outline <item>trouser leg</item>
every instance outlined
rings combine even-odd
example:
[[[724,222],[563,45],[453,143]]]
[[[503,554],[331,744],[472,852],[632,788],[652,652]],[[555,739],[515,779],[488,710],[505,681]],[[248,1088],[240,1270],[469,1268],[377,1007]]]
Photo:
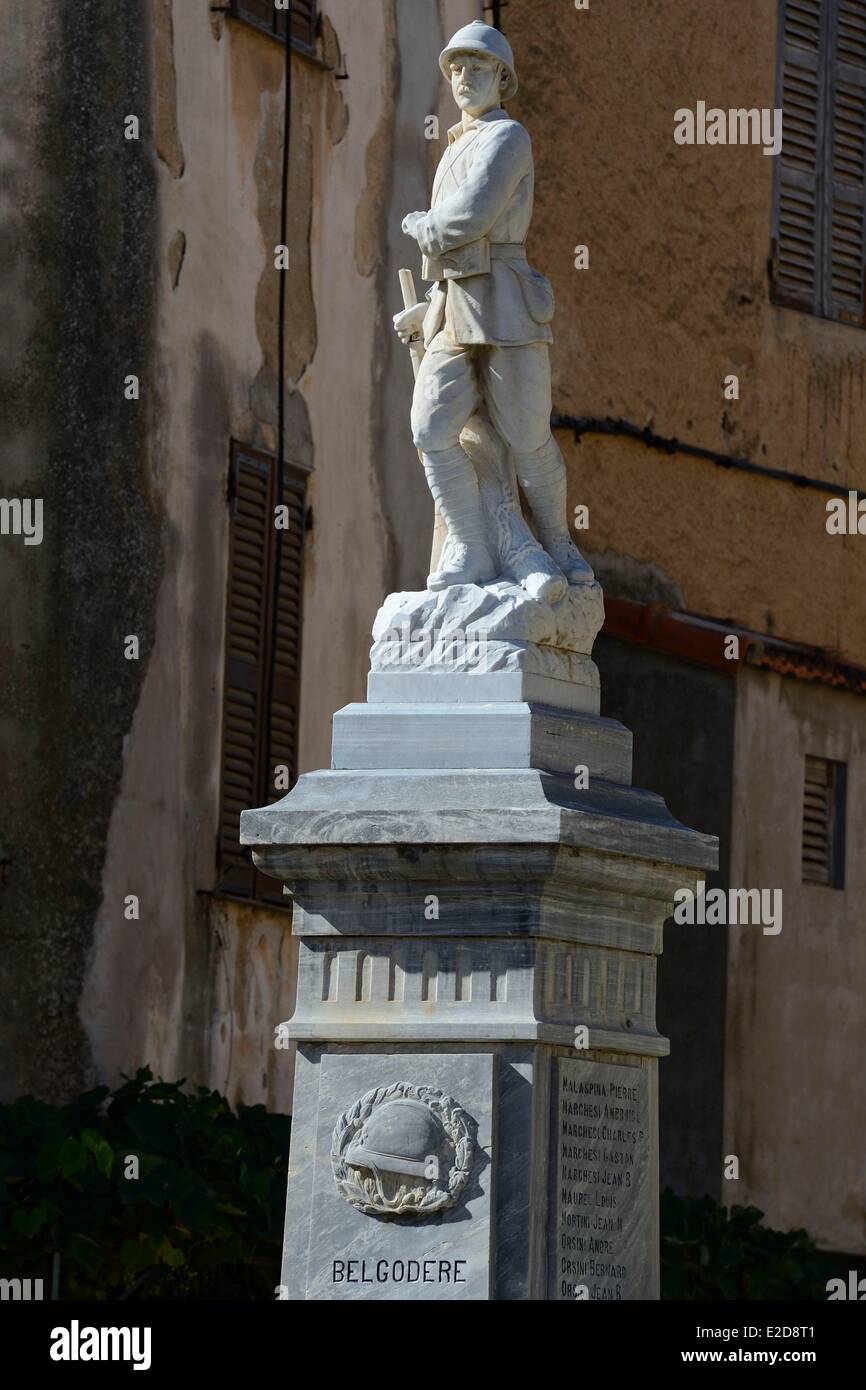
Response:
[[[478,483],[474,467],[461,446],[455,448],[422,453],[422,460],[429,488],[439,512],[445,519],[450,537],[465,544],[486,544]]]
[[[428,576],[428,588],[435,592],[460,584],[483,584],[497,578],[497,563],[487,544],[479,488],[474,466],[461,447],[422,454],[426,477],[436,504],[448,527],[448,537],[439,560],[439,568]]]
[[[459,583],[483,583],[496,577],[496,564],[488,548],[477,476],[472,462],[459,443],[461,432],[478,406],[480,396],[472,350],[452,344],[444,334],[438,334],[422,360],[413,398],[412,417],[413,437],[421,455],[431,494],[448,527],[448,537],[439,570],[429,577],[428,586],[435,590]]]
[[[590,582],[594,576],[592,569],[570,537],[567,519],[567,484],[564,460],[555,439],[550,435],[547,442],[534,453],[514,451],[515,466],[520,482],[531,508],[540,540],[545,549],[572,585]]]
[[[548,435],[546,443],[533,453],[514,449],[513,456],[519,480],[529,502],[542,540],[558,538],[568,534],[566,517],[567,485],[565,466],[561,451],[552,435]]]
[[[551,396],[549,353],[546,343],[488,349],[483,361],[484,387],[493,423],[511,451],[518,477],[530,503],[542,540],[558,536],[565,530],[566,482],[564,462],[550,431]]]
[[[541,543],[571,583],[587,582],[593,578],[592,570],[570,538],[566,511],[567,489],[565,466],[561,452],[550,431],[551,400],[549,354],[546,343],[491,349],[483,362],[485,392],[495,426],[510,448],[518,478],[531,508]]]

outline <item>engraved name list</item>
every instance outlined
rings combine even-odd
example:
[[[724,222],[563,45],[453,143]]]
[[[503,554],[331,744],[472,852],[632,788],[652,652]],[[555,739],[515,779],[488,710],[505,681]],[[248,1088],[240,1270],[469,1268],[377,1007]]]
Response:
[[[558,1083],[554,1098],[554,1145],[556,1156],[556,1181],[553,1218],[556,1224],[552,1297],[561,1300],[581,1299],[615,1301],[647,1297],[642,1288],[648,1261],[649,1210],[646,1204],[648,1171],[648,1080],[644,1069],[562,1058],[558,1064]]]

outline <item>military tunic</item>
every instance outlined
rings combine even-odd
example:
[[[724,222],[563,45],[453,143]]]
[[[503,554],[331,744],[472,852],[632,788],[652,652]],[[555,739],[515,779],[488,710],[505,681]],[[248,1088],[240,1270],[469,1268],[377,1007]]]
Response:
[[[413,437],[418,448],[429,453],[456,447],[463,427],[484,398],[496,430],[511,448],[522,453],[537,451],[549,440],[551,401],[548,345],[552,340],[553,292],[548,280],[528,265],[524,245],[533,209],[534,173],[530,138],[524,127],[498,107],[475,120],[465,130],[461,122],[448,132],[449,145],[436,172],[430,210],[415,225],[414,235],[424,256],[422,275],[434,283],[422,328],[426,352],[419,371],[412,406]]]

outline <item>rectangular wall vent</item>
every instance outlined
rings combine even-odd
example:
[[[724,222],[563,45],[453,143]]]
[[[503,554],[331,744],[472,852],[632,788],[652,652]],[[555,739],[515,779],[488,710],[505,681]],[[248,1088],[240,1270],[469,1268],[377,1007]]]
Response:
[[[805,762],[802,843],[802,881],[837,888],[844,887],[845,807],[846,768],[845,764],[807,755]]]

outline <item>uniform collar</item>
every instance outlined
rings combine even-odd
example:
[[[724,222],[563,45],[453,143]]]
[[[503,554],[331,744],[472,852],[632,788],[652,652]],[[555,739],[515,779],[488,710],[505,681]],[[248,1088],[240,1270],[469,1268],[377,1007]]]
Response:
[[[508,119],[507,114],[502,107],[492,109],[478,118],[473,118],[466,127],[460,122],[448,130],[448,142],[450,146],[463,135],[478,128],[481,124],[503,119]]]

